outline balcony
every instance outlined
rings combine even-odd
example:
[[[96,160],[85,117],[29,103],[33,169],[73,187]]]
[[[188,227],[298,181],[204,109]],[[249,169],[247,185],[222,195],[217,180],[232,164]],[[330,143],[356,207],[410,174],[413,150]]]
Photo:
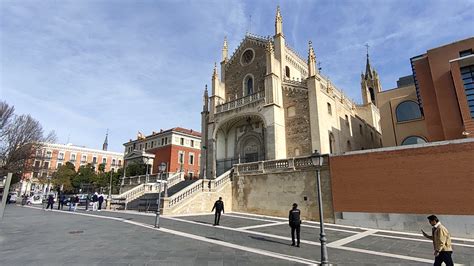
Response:
[[[251,103],[257,102],[264,99],[265,93],[264,95],[264,91],[260,91],[253,94],[248,95],[244,97],[233,100],[216,106],[216,114],[236,109],[247,105]]]

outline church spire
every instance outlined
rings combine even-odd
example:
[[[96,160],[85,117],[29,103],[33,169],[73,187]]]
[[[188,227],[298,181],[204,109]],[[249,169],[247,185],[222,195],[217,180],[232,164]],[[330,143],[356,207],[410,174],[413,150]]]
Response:
[[[208,111],[208,104],[209,100],[208,91],[207,85],[206,83],[203,97],[203,111],[206,112]]]
[[[105,139],[103,145],[102,150],[107,151],[108,147],[108,128],[107,131]]]
[[[228,48],[227,39],[225,36],[222,50],[222,61],[227,61],[228,57]]]
[[[316,58],[313,47],[312,48],[312,43],[313,42],[309,41],[308,62],[308,76],[311,77],[315,75],[316,73]]]
[[[365,79],[372,79],[373,77],[372,72],[372,68],[370,64],[369,55],[369,46],[370,45],[366,44],[367,51],[366,55],[367,59],[366,60],[366,64]]]
[[[283,35],[283,23],[281,14],[279,5],[277,8],[275,22],[275,34],[276,36],[281,35]]]

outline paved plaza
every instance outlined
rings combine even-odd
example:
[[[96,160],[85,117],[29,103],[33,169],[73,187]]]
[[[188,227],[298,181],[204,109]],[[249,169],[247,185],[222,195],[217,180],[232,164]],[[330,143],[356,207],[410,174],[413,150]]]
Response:
[[[319,231],[318,222],[304,222],[301,232],[302,240],[301,248],[292,247],[287,221],[283,218],[237,213],[224,214],[221,218],[221,226],[213,226],[213,214],[203,215],[161,217],[161,229],[153,228],[155,216],[150,214],[131,212],[90,212],[44,211],[37,207],[22,207],[11,205],[6,209],[4,220],[0,225],[0,265],[172,265],[286,265],[317,264],[320,260]],[[432,265],[433,258],[432,243],[417,234],[391,231],[376,230],[331,224],[327,226],[328,250],[330,262],[335,264],[380,265],[384,264],[399,265]],[[453,238],[454,251],[453,258],[457,264],[474,264],[474,239],[463,239]]]

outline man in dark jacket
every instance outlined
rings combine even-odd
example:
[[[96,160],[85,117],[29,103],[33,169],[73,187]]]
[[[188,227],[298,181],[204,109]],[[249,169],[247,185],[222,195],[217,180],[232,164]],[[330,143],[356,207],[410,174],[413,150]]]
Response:
[[[47,200],[47,204],[46,211],[49,207],[52,211],[53,210],[54,200],[54,196],[51,194],[49,194]]]
[[[292,245],[293,246],[295,246],[295,230],[296,232],[296,239],[297,237],[296,247],[300,247],[300,232],[301,222],[300,215],[300,211],[301,210],[297,209],[297,204],[293,202],[293,207],[289,212],[289,226],[291,227]]]
[[[211,211],[211,212],[215,210],[215,219],[214,226],[219,224],[221,213],[221,212],[224,213],[224,204],[222,200],[222,197],[219,197],[219,200],[216,201]]]

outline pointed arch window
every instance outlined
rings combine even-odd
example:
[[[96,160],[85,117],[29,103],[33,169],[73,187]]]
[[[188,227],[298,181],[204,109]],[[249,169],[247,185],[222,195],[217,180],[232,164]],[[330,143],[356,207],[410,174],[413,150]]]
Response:
[[[371,100],[371,102],[375,104],[375,96],[374,89],[371,87],[369,87],[369,91]]]
[[[335,152],[335,139],[333,134],[331,133],[329,133],[329,138],[330,154],[331,154]]]
[[[254,92],[254,81],[253,76],[249,74],[249,75],[246,76],[244,80],[244,96],[247,95],[253,94]]]

